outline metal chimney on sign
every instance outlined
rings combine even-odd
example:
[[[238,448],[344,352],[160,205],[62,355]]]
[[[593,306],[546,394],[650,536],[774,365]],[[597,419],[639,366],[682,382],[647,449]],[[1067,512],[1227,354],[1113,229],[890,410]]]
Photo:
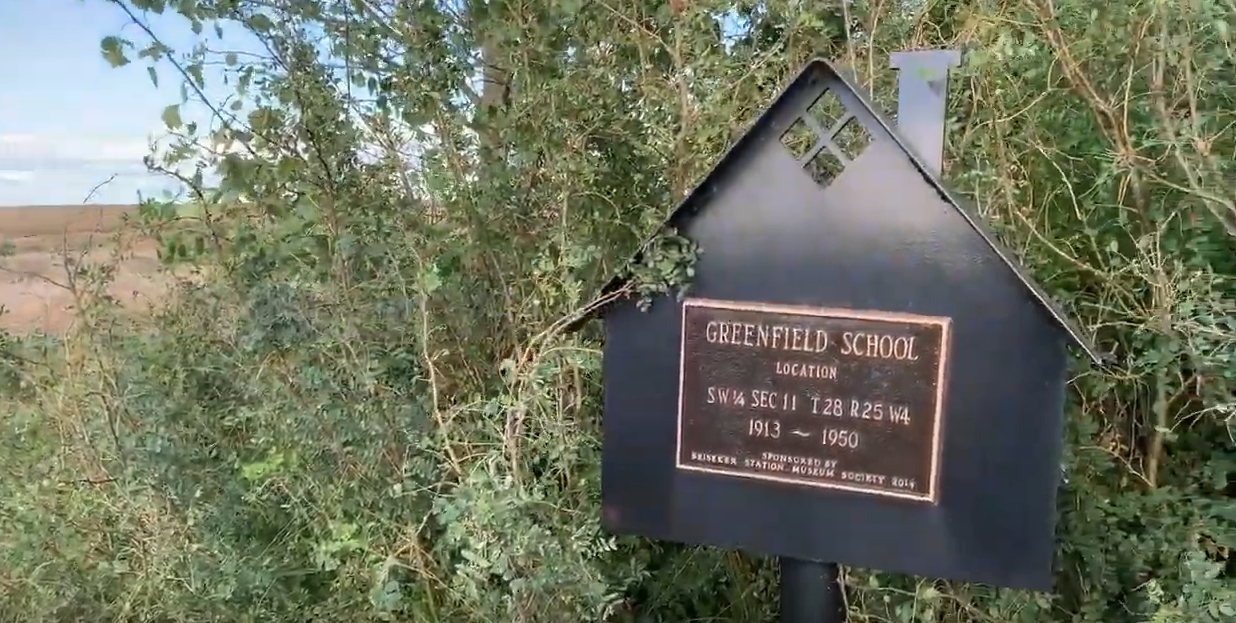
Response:
[[[960,64],[961,56],[959,50],[916,50],[890,53],[890,66],[898,71],[898,99],[897,122],[898,130],[911,145],[930,170],[937,176],[941,175],[943,161],[949,70]]]

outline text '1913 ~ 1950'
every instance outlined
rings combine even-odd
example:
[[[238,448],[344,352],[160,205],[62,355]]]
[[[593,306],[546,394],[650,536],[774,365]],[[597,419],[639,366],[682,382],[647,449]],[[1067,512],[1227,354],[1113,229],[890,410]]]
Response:
[[[869,311],[809,308],[690,299],[683,304],[677,464],[680,469],[931,502],[936,502],[943,399],[950,326],[949,318]]]

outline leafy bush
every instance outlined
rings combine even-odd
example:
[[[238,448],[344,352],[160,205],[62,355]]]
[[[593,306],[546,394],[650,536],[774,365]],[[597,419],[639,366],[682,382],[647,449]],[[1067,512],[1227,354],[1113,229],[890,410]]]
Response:
[[[185,124],[174,106],[162,118],[184,141],[151,163],[192,188],[195,210],[148,201],[142,227],[162,241],[167,262],[201,267],[150,317],[129,317],[101,301],[89,304],[80,328],[56,340],[8,339],[1,344],[0,620],[25,621],[764,621],[775,614],[775,565],[743,554],[608,536],[599,529],[600,332],[565,330],[596,302],[593,295],[805,59],[822,54],[850,67],[886,110],[896,98],[886,53],[915,46],[964,46],[971,51],[953,81],[948,177],[976,200],[1001,235],[1116,357],[1109,371],[1075,367],[1060,507],[1058,592],[1050,596],[850,569],[846,576],[854,621],[1056,621],[1202,623],[1236,618],[1235,255],[1230,7],[1219,3],[953,0],[829,5],[785,1],[449,3],[129,0],[115,5],[144,27],[148,10],[175,12],[208,41],[217,27],[247,32],[270,53],[262,59],[201,47],[176,54],[145,27],[142,41],[107,37],[101,51],[112,63],[151,62],[154,77],[172,58],[187,97],[203,98],[205,64],[220,60],[236,90],[236,106],[211,101],[213,126]],[[641,294],[664,292],[687,277],[686,250],[672,242],[640,270]]]

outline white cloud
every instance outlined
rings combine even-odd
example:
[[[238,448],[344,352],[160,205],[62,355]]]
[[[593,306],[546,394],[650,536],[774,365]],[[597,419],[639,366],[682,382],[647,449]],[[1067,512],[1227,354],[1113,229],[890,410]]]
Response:
[[[22,170],[0,170],[0,182],[14,184],[23,184],[32,180],[35,176],[34,171]]]
[[[138,137],[125,137],[13,134],[2,134],[0,138],[0,165],[23,160],[35,163],[55,166],[60,163],[84,164],[88,163],[113,164],[141,163],[142,158],[150,152],[149,141]]]
[[[0,133],[0,205],[51,204],[79,203],[100,183],[112,178],[112,183],[95,195],[93,201],[128,203],[136,201],[136,191],[166,187],[166,182],[146,170],[142,159],[150,153],[150,139],[161,138],[155,134],[145,138],[139,134],[117,135],[77,135],[66,133]]]
[[[16,145],[27,144],[38,141],[36,135],[26,134],[0,134],[0,144]]]

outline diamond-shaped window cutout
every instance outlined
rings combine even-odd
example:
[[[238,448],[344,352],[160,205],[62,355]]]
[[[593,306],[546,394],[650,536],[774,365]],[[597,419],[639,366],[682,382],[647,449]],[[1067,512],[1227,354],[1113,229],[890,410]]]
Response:
[[[804,167],[806,171],[816,183],[822,187],[826,187],[844,171],[845,164],[826,147],[818,152]]]
[[[825,91],[807,108],[807,113],[827,132],[849,114],[837,96],[830,91]]]
[[[814,131],[801,119],[797,119],[781,137],[781,142],[790,152],[796,160],[802,160],[819,140]]]
[[[832,141],[848,159],[852,160],[861,155],[871,142],[871,136],[858,120],[851,117],[833,136]]]

